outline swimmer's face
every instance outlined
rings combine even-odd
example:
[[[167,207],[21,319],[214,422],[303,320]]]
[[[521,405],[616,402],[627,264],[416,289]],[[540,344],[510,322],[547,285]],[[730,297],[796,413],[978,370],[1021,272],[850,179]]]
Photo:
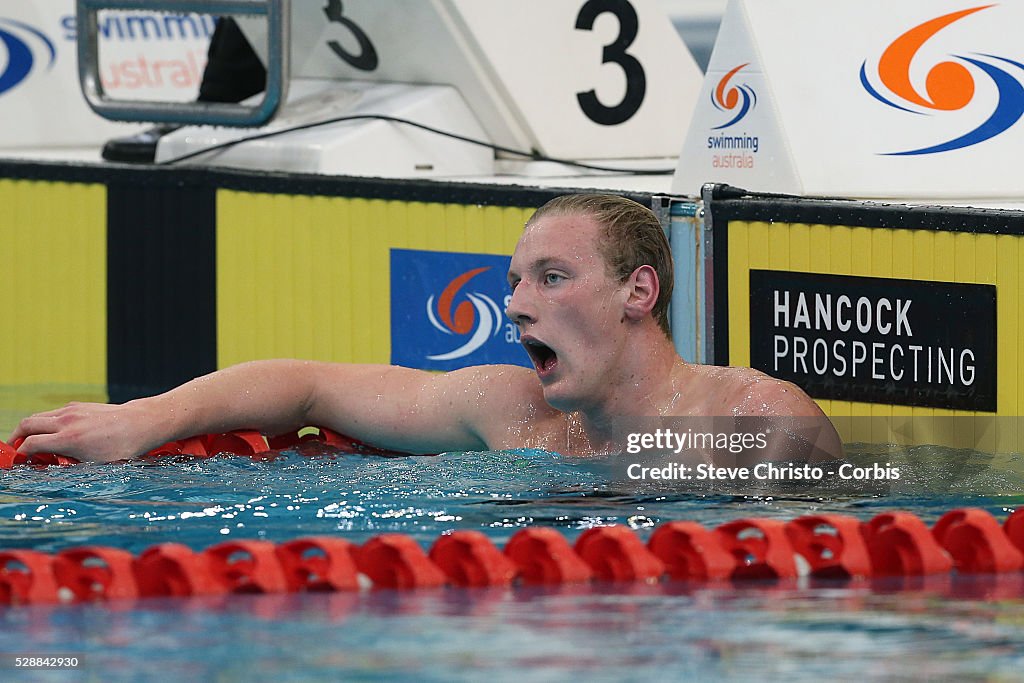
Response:
[[[589,403],[600,403],[612,388],[607,380],[625,346],[624,305],[628,297],[628,287],[609,276],[604,259],[597,249],[600,229],[592,217],[577,215],[549,215],[528,226],[519,241],[512,259],[508,278],[513,294],[506,312],[522,333],[522,343],[532,359],[547,401],[555,408],[565,411],[585,409]]]

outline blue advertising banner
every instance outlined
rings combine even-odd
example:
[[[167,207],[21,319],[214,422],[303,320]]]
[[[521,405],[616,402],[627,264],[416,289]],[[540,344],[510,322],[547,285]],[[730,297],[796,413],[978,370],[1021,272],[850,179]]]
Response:
[[[512,364],[532,367],[529,357],[520,345],[518,330],[503,314],[511,294],[506,278],[510,260],[508,256],[396,249],[390,251],[391,285],[391,362],[396,365],[434,370],[451,370],[477,364]]]

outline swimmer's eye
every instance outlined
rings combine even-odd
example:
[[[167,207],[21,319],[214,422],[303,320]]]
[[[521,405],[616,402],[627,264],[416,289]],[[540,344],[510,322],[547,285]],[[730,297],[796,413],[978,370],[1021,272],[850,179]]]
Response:
[[[521,279],[516,278],[518,279],[515,279],[509,280],[509,284],[510,288],[513,292],[520,283]]]
[[[547,285],[554,285],[559,283],[567,278],[563,275],[556,273],[547,273],[544,277],[544,283]]]

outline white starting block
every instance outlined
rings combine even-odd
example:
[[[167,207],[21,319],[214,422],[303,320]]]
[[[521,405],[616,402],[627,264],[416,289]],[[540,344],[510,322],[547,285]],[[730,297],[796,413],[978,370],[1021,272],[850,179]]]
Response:
[[[393,83],[344,82],[319,79],[304,79],[291,83],[288,100],[271,123],[257,129],[214,127],[186,127],[161,138],[155,161],[162,162],[257,135],[265,137],[200,155],[201,160],[216,164],[255,169],[326,174],[355,174],[382,177],[422,177],[463,175],[489,175],[494,173],[494,155],[491,149],[378,117],[382,115],[412,121],[437,129],[460,131],[461,135],[486,140],[487,136],[456,89],[450,86],[428,86]],[[330,120],[338,121],[276,135],[275,133]]]
[[[868,198],[906,198],[953,201],[965,198],[1019,198],[1022,184],[1015,171],[1024,139],[1024,49],[1012,27],[1024,24],[1024,3],[972,4],[947,0],[865,0],[823,3],[818,0],[732,0],[728,5],[673,183],[673,191],[692,195],[706,182],[726,183],[759,191]]]
[[[657,0],[579,0],[560,2],[545,0],[347,0],[291,3],[290,94],[274,122],[249,134],[279,130],[291,122],[309,123],[344,116],[383,115],[407,119],[444,131],[532,154],[575,160],[674,159],[681,145],[703,76]],[[473,176],[494,174],[494,151],[401,124],[370,119],[353,120],[242,144],[209,154],[209,161],[222,165],[301,172],[388,176]],[[157,161],[174,158],[240,137],[239,130],[187,128],[161,139]],[[266,23],[239,17],[239,21],[257,52],[266,51]]]

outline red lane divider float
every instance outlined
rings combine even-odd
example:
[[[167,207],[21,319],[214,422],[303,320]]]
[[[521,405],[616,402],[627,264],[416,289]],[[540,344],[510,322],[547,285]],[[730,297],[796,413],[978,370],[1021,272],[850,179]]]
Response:
[[[952,558],[943,549],[922,520],[912,514],[904,512],[895,512],[878,515],[862,527],[875,575],[884,576],[947,574],[953,567]]]
[[[331,537],[302,538],[287,542],[277,547],[277,555],[283,569],[289,592],[312,591],[329,591],[352,590],[359,588],[358,573],[354,555],[357,546],[345,540]]]
[[[648,540],[648,548],[665,564],[667,575],[673,580],[696,580],[701,581],[726,579],[731,575],[737,564],[736,558],[725,548],[720,545],[714,533],[696,522],[688,521],[673,521],[660,525]]]
[[[573,549],[562,535],[554,529],[543,527],[533,527],[519,530],[507,543],[504,552],[517,568],[518,574],[525,584],[555,584],[584,582],[593,579],[593,570]]]
[[[404,589],[437,587],[446,584],[446,576],[439,567],[432,562],[415,540],[408,536],[396,533],[389,533],[374,537],[356,551],[355,558],[358,569],[372,581],[373,585],[384,588]]]
[[[141,597],[166,596],[215,595],[226,593],[226,589],[212,572],[205,554],[196,552],[183,544],[175,543],[162,543],[148,548],[140,554],[135,563],[134,571]]]
[[[720,545],[736,558],[736,565],[729,577],[735,579],[775,579],[796,577],[798,572],[793,549],[786,535],[784,522],[771,519],[761,520],[748,518],[726,523],[716,528],[715,534]]]
[[[75,602],[112,599],[133,598],[138,596],[138,587],[134,574],[134,566],[135,558],[127,551],[115,548],[100,546],[86,546],[62,551],[53,558],[52,568],[54,577],[59,587],[58,592],[67,591]]]
[[[198,552],[176,542],[151,546],[136,557],[121,549],[98,546],[71,548],[52,555],[30,550],[0,550],[0,604],[21,604],[98,601],[147,597],[356,590],[362,588],[389,589],[577,583],[590,581],[653,582],[666,579],[699,582],[791,579],[803,575],[822,578],[859,579],[888,576],[921,576],[948,572],[1002,574],[1024,570],[1024,554],[1019,547],[1024,523],[1024,507],[1010,515],[1002,526],[985,510],[966,508],[949,511],[930,529],[912,513],[886,512],[865,523],[844,515],[809,515],[784,523],[778,520],[743,518],[709,530],[694,522],[678,521],[659,525],[645,545],[631,529],[617,525],[586,530],[572,546],[555,528],[531,527],[516,532],[501,551],[480,531],[461,530],[439,536],[427,553],[412,537],[395,533],[379,534],[360,546],[334,537],[305,537],[279,544],[256,540],[227,541]]]
[[[939,543],[951,556],[957,571],[964,573],[1002,573],[1020,570],[1024,564],[1024,556],[1014,545],[993,516],[983,509],[963,509],[948,512],[934,525],[932,532]]]
[[[587,529],[578,539],[574,547],[577,553],[593,570],[595,578],[608,581],[639,581],[659,579],[665,572],[665,564],[646,547],[638,537],[627,527],[617,525]]]
[[[60,466],[70,465],[80,463],[76,458],[50,453],[38,453],[31,455],[22,454],[17,450],[23,442],[23,438],[16,439],[9,445],[0,440],[0,469],[9,469],[18,464],[25,464],[37,467],[45,467],[53,465]]]
[[[6,604],[24,604],[54,602],[58,601],[58,584],[53,572],[53,557],[45,553],[29,550],[0,551],[0,600]]]
[[[468,530],[460,530],[440,536],[432,546],[429,553],[429,559],[439,567],[452,584],[460,586],[502,586],[511,584],[516,575],[516,567],[511,560],[498,549],[483,532]]]
[[[164,444],[141,456],[148,460],[177,456],[182,457],[206,458],[218,455],[234,455],[260,459],[276,458],[280,451],[293,449],[304,455],[319,455],[329,452],[337,451],[366,455],[397,455],[390,451],[385,451],[322,427],[314,427],[269,437],[253,430],[238,430],[226,433],[200,435]],[[19,437],[10,444],[0,441],[0,469],[10,469],[17,465],[26,465],[34,467],[61,466],[80,464],[78,459],[68,456],[50,453],[22,454],[18,450],[25,439]]]
[[[793,520],[785,525],[786,534],[796,553],[808,562],[810,574],[815,577],[841,579],[872,576],[872,565],[867,546],[862,533],[860,521],[853,517],[835,514],[807,516]]]

